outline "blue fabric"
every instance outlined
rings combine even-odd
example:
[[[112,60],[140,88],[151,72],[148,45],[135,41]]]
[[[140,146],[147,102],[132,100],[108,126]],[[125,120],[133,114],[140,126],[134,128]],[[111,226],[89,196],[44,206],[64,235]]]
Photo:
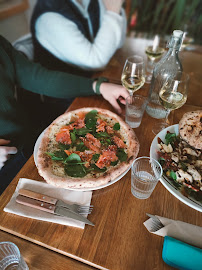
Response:
[[[10,183],[19,171],[23,166],[26,163],[27,159],[21,150],[16,155],[12,156],[10,160],[8,160],[4,166],[0,171],[0,194],[2,194],[2,193]]]
[[[171,237],[166,236],[164,239],[164,243],[163,248],[162,257],[165,263],[169,265],[178,269],[189,270],[202,270],[202,249],[195,247],[175,239]]]

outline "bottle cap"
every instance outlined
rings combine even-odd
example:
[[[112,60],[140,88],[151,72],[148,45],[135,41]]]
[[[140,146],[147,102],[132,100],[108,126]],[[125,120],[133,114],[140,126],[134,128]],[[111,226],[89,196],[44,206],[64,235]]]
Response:
[[[174,30],[173,32],[173,36],[179,38],[183,35],[183,31],[179,30]]]
[[[167,47],[170,48],[174,48],[178,50],[180,50],[182,42],[183,42],[183,31],[179,30],[174,30],[170,40],[167,44]]]

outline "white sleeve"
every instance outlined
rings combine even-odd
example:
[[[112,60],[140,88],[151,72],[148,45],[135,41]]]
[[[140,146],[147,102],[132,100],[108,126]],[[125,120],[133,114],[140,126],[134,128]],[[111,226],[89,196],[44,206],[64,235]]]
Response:
[[[36,22],[36,36],[41,45],[62,61],[79,66],[84,69],[103,69],[122,42],[123,36],[123,31],[124,17],[109,11],[104,14],[101,26],[93,43],[89,42],[79,30],[75,23],[72,22],[61,15],[53,12],[49,12],[45,13],[38,18]]]
[[[127,32],[127,20],[125,12],[125,11],[122,7],[121,12],[122,22],[122,24],[121,28],[122,26],[121,34],[122,34],[121,36],[120,43],[118,48],[121,48],[123,45],[125,41]]]

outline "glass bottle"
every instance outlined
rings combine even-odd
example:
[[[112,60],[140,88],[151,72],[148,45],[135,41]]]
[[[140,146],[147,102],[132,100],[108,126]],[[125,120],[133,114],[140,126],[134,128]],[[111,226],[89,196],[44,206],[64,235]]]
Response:
[[[166,111],[161,105],[159,101],[159,92],[168,77],[175,77],[175,75],[178,71],[182,71],[182,66],[178,55],[181,45],[183,41],[183,32],[180,30],[174,30],[170,40],[167,45],[169,49],[166,55],[162,57],[162,59],[156,64],[154,68],[150,87],[149,94],[149,100],[146,109],[147,112],[151,117],[159,119],[164,118],[166,115]]]

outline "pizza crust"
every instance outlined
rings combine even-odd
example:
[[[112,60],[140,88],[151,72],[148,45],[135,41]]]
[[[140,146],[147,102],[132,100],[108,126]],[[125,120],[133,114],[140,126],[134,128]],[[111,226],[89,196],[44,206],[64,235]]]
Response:
[[[69,112],[68,112],[60,116],[47,128],[40,144],[37,157],[38,169],[39,174],[44,178],[46,182],[55,186],[65,188],[73,188],[77,189],[90,188],[95,188],[106,184],[109,182],[114,180],[128,169],[129,169],[133,161],[137,157],[139,150],[139,143],[137,138],[132,128],[126,123],[117,115],[108,110],[97,108],[83,108]],[[88,112],[92,110],[97,110],[99,114],[103,115],[109,119],[113,120],[120,123],[121,129],[121,134],[126,141],[128,158],[126,162],[122,162],[113,167],[112,166],[105,172],[101,174],[97,178],[88,175],[82,178],[77,178],[71,177],[67,175],[59,176],[60,174],[58,171],[57,175],[53,174],[52,166],[53,162],[50,157],[48,157],[46,153],[48,148],[50,148],[50,142],[54,150],[54,134],[58,132],[61,126],[65,125],[69,122],[75,117],[78,112]],[[52,140],[52,143],[49,141]]]
[[[198,149],[202,150],[202,110],[196,110],[198,111],[194,111],[186,113],[185,113],[179,123],[179,132],[182,139],[186,141],[189,145],[197,149]]]

